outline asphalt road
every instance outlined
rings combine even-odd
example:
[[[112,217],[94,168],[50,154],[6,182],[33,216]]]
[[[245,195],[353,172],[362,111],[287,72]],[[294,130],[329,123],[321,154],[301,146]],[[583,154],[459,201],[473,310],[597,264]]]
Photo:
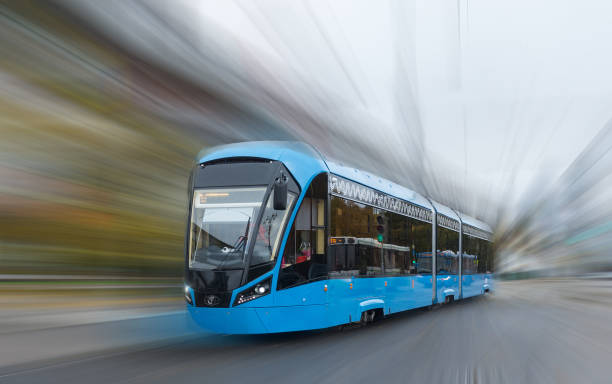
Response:
[[[211,335],[190,328],[182,311],[126,320],[12,333],[0,339],[0,350],[12,363],[0,366],[0,383],[341,383],[612,383],[612,280],[591,281],[539,281],[504,283],[494,296],[452,304],[429,310],[417,310],[391,317],[364,328],[249,337]],[[15,362],[20,353],[27,360],[31,360],[38,340],[41,348],[75,344],[82,346],[57,357],[48,354],[27,362]]]

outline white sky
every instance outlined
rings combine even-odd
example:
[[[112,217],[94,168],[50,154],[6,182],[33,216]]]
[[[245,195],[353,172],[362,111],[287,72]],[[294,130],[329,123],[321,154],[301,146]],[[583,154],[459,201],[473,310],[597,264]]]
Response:
[[[444,161],[450,168],[468,175],[468,180],[478,180],[493,198],[505,193],[514,200],[534,182],[548,184],[560,174],[612,116],[612,54],[609,47],[612,40],[612,4],[608,1],[491,0],[447,1],[417,0],[413,2],[350,0],[278,1],[195,1],[187,5],[202,16],[203,24],[212,21],[255,50],[301,73],[355,106],[362,107],[393,129],[405,129],[395,123],[393,108],[396,79],[396,54],[398,49],[408,55],[410,67],[405,68],[413,84],[425,138],[425,145],[431,157]]]

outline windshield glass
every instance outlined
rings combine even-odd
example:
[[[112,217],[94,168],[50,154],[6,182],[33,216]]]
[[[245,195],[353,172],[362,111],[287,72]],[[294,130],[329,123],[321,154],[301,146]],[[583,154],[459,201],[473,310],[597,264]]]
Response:
[[[282,224],[286,221],[291,210],[292,205],[296,195],[290,192],[287,195],[287,209],[280,211],[273,209],[274,191],[272,191],[268,199],[257,233],[253,235],[255,238],[255,244],[253,249],[253,253],[250,264],[251,267],[267,263],[271,263],[275,261],[278,248],[280,244]]]
[[[242,268],[244,263],[245,250],[248,249],[249,237],[249,232],[256,219],[266,191],[266,187],[250,187],[194,190],[191,219],[189,267],[196,269],[233,269]]]

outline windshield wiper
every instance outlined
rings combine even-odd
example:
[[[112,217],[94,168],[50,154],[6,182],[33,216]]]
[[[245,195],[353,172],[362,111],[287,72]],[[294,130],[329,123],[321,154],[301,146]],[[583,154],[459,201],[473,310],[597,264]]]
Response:
[[[249,217],[246,227],[245,233],[243,236],[239,236],[235,243],[232,246],[232,250],[228,251],[224,256],[219,265],[216,269],[222,269],[230,255],[233,255],[242,251],[244,254],[244,249],[246,245],[248,238],[248,233],[250,228],[250,224],[251,218]]]

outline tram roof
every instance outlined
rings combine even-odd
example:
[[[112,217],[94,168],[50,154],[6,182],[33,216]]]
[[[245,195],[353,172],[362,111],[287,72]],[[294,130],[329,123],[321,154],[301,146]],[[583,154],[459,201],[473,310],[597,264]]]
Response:
[[[492,233],[492,231],[491,227],[487,224],[483,222],[468,215],[458,212],[460,217],[464,224],[470,225],[477,228],[484,230],[490,233]]]
[[[314,173],[329,172],[380,191],[397,198],[402,199],[429,209],[433,211],[433,206],[426,197],[410,189],[378,176],[331,159],[327,159],[311,145],[298,141],[249,141],[217,146],[202,150],[197,157],[199,163],[230,157],[254,157],[282,161],[296,179],[300,185],[306,185]],[[491,232],[491,228],[486,224],[470,216],[460,213],[456,213],[450,208],[440,203],[432,201],[438,213],[445,215],[456,220],[460,219],[466,224]]]
[[[310,180],[313,174],[317,174],[321,172],[329,172],[324,160],[315,148],[305,143],[297,141],[249,141],[217,146],[205,149],[200,152],[197,157],[199,163],[210,161],[223,158],[240,157],[253,157],[281,161],[293,175],[297,182],[301,185],[306,185]]]
[[[397,198],[402,199],[426,208],[432,211],[432,206],[426,198],[414,191],[386,179],[362,170],[348,166],[333,160],[326,160],[330,172],[337,175],[375,189]]]
[[[448,217],[457,221],[461,221],[459,217],[455,211],[449,207],[437,202],[432,200],[433,205],[436,209],[437,213],[444,215]]]

